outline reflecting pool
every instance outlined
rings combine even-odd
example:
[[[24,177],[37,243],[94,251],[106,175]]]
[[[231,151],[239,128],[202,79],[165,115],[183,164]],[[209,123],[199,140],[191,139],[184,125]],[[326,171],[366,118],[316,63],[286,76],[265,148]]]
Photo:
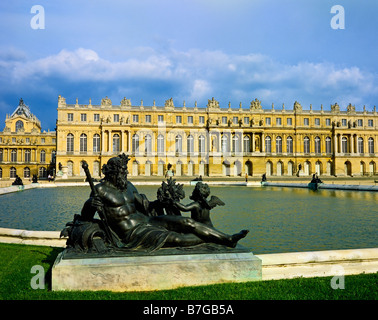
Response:
[[[212,194],[217,196],[227,204],[222,207],[217,207],[212,210],[212,221],[218,229],[227,233],[234,233],[246,228],[251,231],[246,238],[241,240],[240,244],[250,248],[255,254],[304,251],[348,249],[378,247],[377,231],[378,223],[378,193],[374,192],[323,190],[314,191],[306,189],[270,187],[259,188],[219,186],[210,186]],[[89,187],[68,187],[32,189],[0,196],[0,227],[33,230],[55,230],[60,231],[65,226],[66,222],[71,221],[75,213],[80,213],[82,206],[88,198],[90,191]],[[139,192],[147,195],[148,199],[155,200],[158,186],[137,186]],[[191,202],[189,198],[194,186],[184,186],[186,197],[181,203],[187,204]]]

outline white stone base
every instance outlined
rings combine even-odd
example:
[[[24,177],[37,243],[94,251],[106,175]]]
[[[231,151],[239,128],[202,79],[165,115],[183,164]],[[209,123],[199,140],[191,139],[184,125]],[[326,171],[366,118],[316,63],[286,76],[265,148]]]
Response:
[[[64,252],[57,257],[52,270],[52,290],[88,290],[130,291],[146,291],[170,289],[186,286],[193,286],[232,282],[243,282],[261,280],[262,276],[261,265],[262,261],[250,252],[195,254],[165,255],[154,255],[98,258],[78,259],[62,259]]]

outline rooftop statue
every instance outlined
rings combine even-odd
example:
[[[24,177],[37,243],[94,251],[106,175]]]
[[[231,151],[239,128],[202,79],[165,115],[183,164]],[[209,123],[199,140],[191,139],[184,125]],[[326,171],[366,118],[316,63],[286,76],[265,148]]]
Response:
[[[232,248],[236,246],[238,241],[246,236],[249,231],[244,230],[232,235],[226,234],[207,224],[197,221],[192,218],[182,216],[172,211],[171,204],[184,197],[175,195],[180,188],[176,185],[174,180],[168,181],[168,185],[163,183],[161,190],[163,196],[156,202],[150,202],[145,195],[139,193],[135,187],[127,178],[128,171],[127,166],[129,159],[124,153],[108,160],[107,164],[103,165],[102,171],[105,176],[98,185],[94,185],[89,172],[87,164],[82,163],[92,190],[89,199],[85,202],[80,215],[76,214],[73,221],[67,224],[62,231],[61,236],[68,236],[67,246],[83,252],[107,250],[109,247],[124,250],[142,250],[151,252],[164,247],[188,247],[205,243],[213,243],[223,245]],[[100,220],[94,218],[96,212],[100,215]],[[170,186],[173,191],[173,196],[171,193]],[[164,206],[166,213],[162,210]]]

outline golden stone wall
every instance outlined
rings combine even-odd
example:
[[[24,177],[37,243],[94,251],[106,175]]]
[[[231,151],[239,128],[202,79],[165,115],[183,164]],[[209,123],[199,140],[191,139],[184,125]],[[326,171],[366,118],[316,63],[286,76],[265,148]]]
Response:
[[[201,175],[218,176],[260,176],[264,173],[277,176],[289,176],[297,174],[308,176],[314,173],[321,175],[377,175],[378,119],[376,110],[356,112],[354,106],[349,105],[346,111],[341,111],[337,104],[331,106],[330,110],[312,110],[312,106],[306,111],[297,101],[291,109],[283,107],[265,109],[257,99],[251,102],[249,108],[230,108],[220,108],[219,104],[213,97],[205,107],[175,107],[172,99],[167,100],[164,106],[144,106],[142,100],[139,106],[132,106],[130,101],[125,98],[118,105],[114,105],[107,97],[102,100],[100,105],[84,104],[67,104],[64,97],[59,96],[57,130],[57,163],[68,167],[69,176],[85,176],[80,164],[84,159],[88,164],[93,176],[99,176],[101,167],[111,157],[124,152],[132,158],[129,164],[129,175],[164,176],[167,170],[167,165],[171,164],[176,176],[197,176]]]

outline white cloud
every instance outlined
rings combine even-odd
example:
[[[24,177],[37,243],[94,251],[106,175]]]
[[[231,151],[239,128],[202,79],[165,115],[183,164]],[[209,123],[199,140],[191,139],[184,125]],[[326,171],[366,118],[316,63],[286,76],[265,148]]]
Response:
[[[169,50],[162,54],[151,48],[137,48],[125,54],[120,61],[111,61],[102,57],[91,49],[80,48],[74,51],[63,50],[56,54],[33,61],[9,58],[15,55],[4,53],[0,54],[0,68],[3,72],[0,78],[3,85],[10,85],[16,83],[21,86],[30,82],[43,85],[57,86],[59,92],[59,82],[53,83],[48,79],[60,79],[66,83],[90,82],[100,86],[109,83],[119,83],[119,87],[113,89],[115,93],[128,86],[124,82],[137,82],[145,86],[147,96],[157,94],[182,100],[201,101],[205,104],[213,96],[220,101],[221,106],[225,107],[230,100],[234,106],[241,101],[245,107],[250,101],[256,98],[263,100],[266,106],[270,106],[272,102],[287,105],[296,100],[315,106],[326,105],[349,98],[352,103],[368,103],[378,96],[377,76],[355,66],[339,67],[331,63],[299,62],[295,64],[285,64],[261,54],[232,55],[219,51],[211,51],[191,50],[184,52]],[[17,52],[17,56],[24,57],[21,52]]]

